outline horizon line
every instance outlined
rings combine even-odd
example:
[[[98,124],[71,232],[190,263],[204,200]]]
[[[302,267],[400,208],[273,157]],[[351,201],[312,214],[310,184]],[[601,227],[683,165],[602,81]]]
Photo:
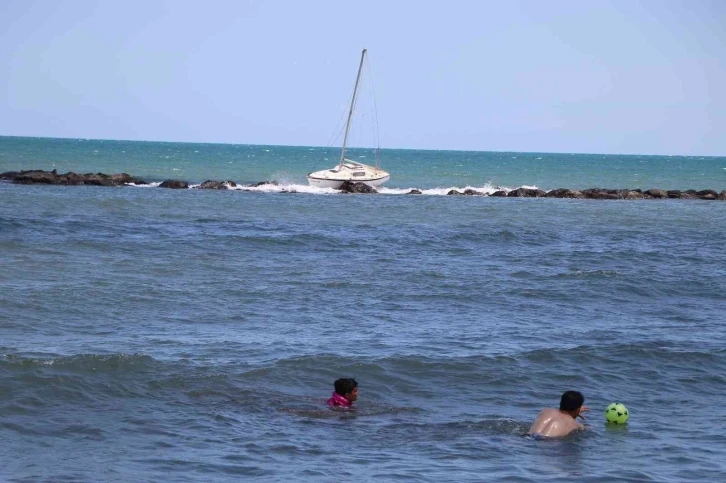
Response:
[[[450,149],[434,149],[387,147],[380,150],[388,150],[438,152],[500,153],[505,154],[513,153],[532,154],[567,155],[590,155],[613,156],[646,156],[679,157],[725,158],[726,155],[678,154],[640,153],[605,153],[578,151],[568,152],[534,151],[492,150]],[[40,136],[8,135],[0,134],[0,138],[20,138],[43,139],[99,141],[180,144],[211,144],[215,145],[281,147],[296,148],[313,148],[330,149],[340,147],[336,146],[283,144],[266,144],[244,143],[218,142],[180,141],[153,140],[143,139],[113,139],[74,137]],[[350,146],[349,149],[375,149],[377,148]]]

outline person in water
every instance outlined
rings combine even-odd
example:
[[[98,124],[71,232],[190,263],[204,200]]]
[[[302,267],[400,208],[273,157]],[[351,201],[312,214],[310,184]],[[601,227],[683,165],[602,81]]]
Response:
[[[584,405],[584,397],[579,391],[567,391],[561,397],[559,410],[552,408],[546,408],[541,411],[528,433],[532,437],[559,437],[564,436],[576,430],[584,429],[584,425],[575,420],[579,417],[584,420],[583,412],[589,411],[588,407]]]
[[[334,391],[331,397],[327,402],[328,405],[332,407],[351,407],[358,397],[358,384],[356,380],[352,378],[340,378],[334,382]]]

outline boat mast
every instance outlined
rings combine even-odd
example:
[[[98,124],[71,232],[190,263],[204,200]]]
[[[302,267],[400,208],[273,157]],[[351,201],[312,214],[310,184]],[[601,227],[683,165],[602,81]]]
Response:
[[[358,87],[361,75],[364,60],[367,50],[363,49],[360,62],[351,103],[348,117],[346,127],[342,148],[341,155],[339,162],[339,166],[343,164],[344,160],[347,141],[350,126],[356,100]]]

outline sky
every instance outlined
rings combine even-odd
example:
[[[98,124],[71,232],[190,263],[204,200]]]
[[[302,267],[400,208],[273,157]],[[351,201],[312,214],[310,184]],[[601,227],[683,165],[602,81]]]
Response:
[[[0,0],[0,136],[20,136],[313,146],[327,146],[350,97],[362,48],[368,49],[382,148],[539,152],[700,155],[726,156],[726,3],[722,0],[560,0],[334,1],[176,0],[172,1]]]

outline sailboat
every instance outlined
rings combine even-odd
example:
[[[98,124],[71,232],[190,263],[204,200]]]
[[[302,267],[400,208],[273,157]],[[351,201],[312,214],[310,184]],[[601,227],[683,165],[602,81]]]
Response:
[[[377,160],[375,167],[345,158],[348,137],[359,87],[362,69],[367,50],[363,49],[357,75],[353,94],[347,120],[341,153],[338,164],[333,168],[309,173],[306,178],[311,186],[323,188],[340,188],[345,181],[355,182],[361,182],[374,187],[382,184],[389,180],[390,174],[379,167]]]

